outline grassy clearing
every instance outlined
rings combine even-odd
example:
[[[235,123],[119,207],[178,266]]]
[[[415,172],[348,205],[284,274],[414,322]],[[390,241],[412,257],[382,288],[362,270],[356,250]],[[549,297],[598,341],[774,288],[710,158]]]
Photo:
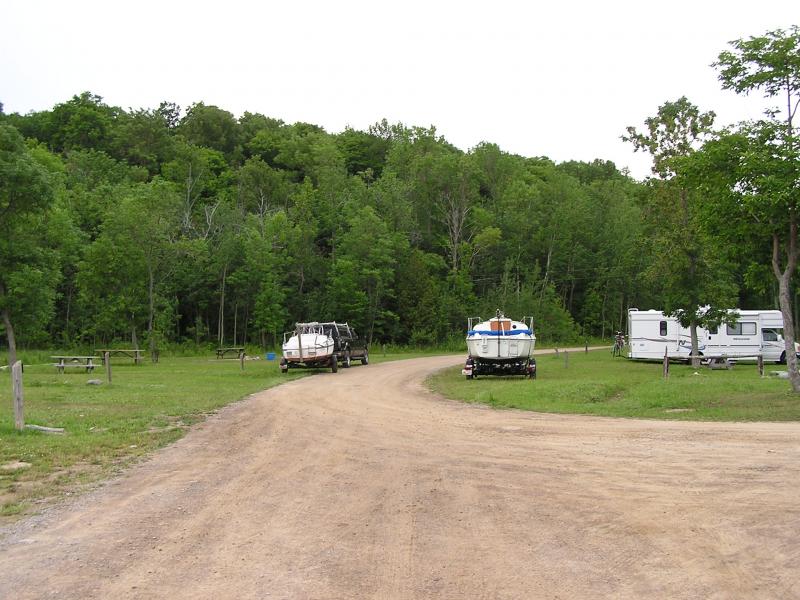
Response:
[[[432,389],[448,398],[487,404],[499,408],[515,408],[540,412],[571,413],[607,416],[683,420],[743,421],[800,421],[800,399],[790,393],[788,381],[770,377],[759,377],[755,364],[738,364],[733,369],[712,371],[703,366],[697,370],[685,365],[671,364],[669,380],[661,377],[662,364],[632,362],[621,358],[612,358],[608,350],[587,353],[569,353],[568,369],[562,356],[543,355],[537,358],[538,379],[533,381],[519,377],[488,377],[467,381],[458,368],[445,370],[431,377],[428,382]],[[765,365],[765,373],[786,368],[773,365]]]
[[[303,371],[281,376],[276,361],[256,360],[246,362],[244,372],[237,360],[218,360],[207,357],[163,358],[155,365],[147,361],[136,367],[130,359],[112,359],[113,383],[98,386],[86,385],[89,379],[106,379],[103,367],[90,374],[77,369],[59,376],[49,362],[24,365],[25,423],[65,428],[65,435],[51,435],[29,430],[20,433],[14,429],[9,371],[0,372],[0,518],[29,512],[32,506],[106,476],[115,469],[181,437],[189,426],[221,407],[249,394],[307,374]],[[14,463],[25,463],[14,468]]]

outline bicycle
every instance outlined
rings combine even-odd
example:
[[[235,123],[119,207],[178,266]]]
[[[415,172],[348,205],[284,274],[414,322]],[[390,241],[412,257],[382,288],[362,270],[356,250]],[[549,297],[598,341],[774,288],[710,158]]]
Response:
[[[622,356],[622,352],[625,344],[624,340],[624,336],[619,332],[615,337],[614,345],[612,349],[612,357]]]

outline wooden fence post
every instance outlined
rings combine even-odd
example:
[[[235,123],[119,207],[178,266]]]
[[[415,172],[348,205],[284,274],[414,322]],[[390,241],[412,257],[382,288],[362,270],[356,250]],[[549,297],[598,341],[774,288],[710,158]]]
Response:
[[[764,375],[764,370],[763,355],[759,354],[758,357],[758,363],[757,361],[759,374],[762,378]]]
[[[20,431],[24,429],[24,399],[22,377],[22,365],[21,361],[16,361],[12,367],[12,382],[14,409],[15,428]]]
[[[669,374],[669,364],[668,351],[666,347],[665,348],[665,352],[663,362],[663,376],[664,378],[668,378]]]
[[[112,370],[110,360],[110,352],[104,352],[104,361],[106,369],[107,381],[110,385],[112,381]]]
[[[589,341],[585,340],[585,354],[588,354],[588,342]]]
[[[564,353],[564,368],[568,368],[568,352],[565,348]]]
[[[244,370],[245,360],[245,353],[243,350],[240,354],[241,371],[242,370]]]

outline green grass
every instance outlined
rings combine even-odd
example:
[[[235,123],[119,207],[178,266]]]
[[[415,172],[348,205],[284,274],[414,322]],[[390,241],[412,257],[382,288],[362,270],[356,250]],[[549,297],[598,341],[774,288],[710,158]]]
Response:
[[[754,364],[740,363],[730,370],[694,369],[686,365],[671,364],[669,379],[662,379],[662,364],[633,362],[620,358],[612,358],[608,350],[587,353],[579,352],[570,353],[566,369],[563,356],[542,355],[537,358],[538,379],[531,380],[520,377],[484,377],[468,381],[460,372],[460,368],[444,370],[427,380],[430,388],[448,398],[489,405],[499,408],[515,408],[531,411],[658,419],[718,421],[800,421],[800,397],[791,393],[788,381],[770,377],[760,377]],[[777,365],[765,365],[765,372],[779,370]]]
[[[276,361],[256,360],[246,362],[244,372],[237,360],[217,360],[208,356],[189,358],[162,358],[158,365],[147,361],[136,367],[130,359],[112,359],[112,385],[105,384],[105,371],[102,367],[89,374],[77,369],[60,375],[50,363],[26,364],[23,379],[26,423],[65,428],[65,435],[52,435],[30,430],[20,432],[14,429],[10,374],[6,370],[0,374],[0,518],[27,512],[36,504],[106,476],[118,468],[183,436],[187,428],[217,409],[249,394],[307,374],[307,370],[281,375]],[[30,467],[6,470],[1,467],[16,462],[30,463]],[[99,386],[86,385],[89,379],[102,379],[104,383]]]

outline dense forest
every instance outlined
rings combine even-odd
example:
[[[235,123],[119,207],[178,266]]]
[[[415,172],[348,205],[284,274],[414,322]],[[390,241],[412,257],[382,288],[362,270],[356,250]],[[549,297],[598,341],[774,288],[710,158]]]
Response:
[[[771,308],[777,306],[779,287],[770,264],[773,248],[768,230],[755,235],[735,228],[735,244],[722,231],[725,219],[711,219],[742,181],[720,181],[735,141],[759,136],[713,129],[713,113],[702,113],[685,98],[664,104],[645,127],[627,129],[632,148],[653,155],[653,177],[640,183],[608,161],[554,163],[549,158],[511,155],[489,141],[465,152],[448,143],[434,128],[379,122],[365,131],[326,132],[322,127],[247,112],[238,118],[223,108],[198,102],[185,109],[165,101],[156,108],[126,109],[106,104],[100,96],[86,91],[43,112],[0,114],[0,331],[5,345],[10,328],[19,347],[74,347],[128,343],[153,349],[176,345],[247,344],[268,347],[297,320],[338,320],[353,323],[371,343],[432,345],[463,337],[467,316],[492,315],[497,307],[513,316],[534,315],[540,341],[566,342],[606,336],[624,327],[628,307],[676,310],[686,304]]]

